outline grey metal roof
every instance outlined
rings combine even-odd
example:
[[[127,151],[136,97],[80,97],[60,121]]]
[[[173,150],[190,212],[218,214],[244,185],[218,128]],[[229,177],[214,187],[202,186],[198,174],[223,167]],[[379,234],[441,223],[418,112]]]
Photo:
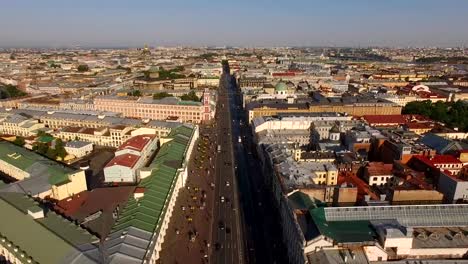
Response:
[[[35,195],[45,192],[51,189],[51,186],[49,182],[49,175],[40,173],[44,169],[39,168],[37,176],[28,178],[23,180],[8,184],[0,187],[0,192],[8,192],[21,193]]]
[[[437,135],[430,133],[425,134],[422,138],[418,141],[433,149],[438,153],[443,153],[452,145],[452,141],[446,139]]]
[[[151,241],[152,233],[139,229],[132,227],[130,227],[123,232],[115,232],[109,236],[105,242],[106,252],[107,257],[108,255],[108,262],[117,264],[124,263],[141,263],[146,253],[148,247]]]
[[[396,219],[402,226],[417,227],[457,226],[468,226],[468,205],[456,204],[458,205],[414,205],[392,206],[349,207],[325,208],[324,210],[327,221],[346,221],[369,220],[375,220]]]
[[[80,148],[91,144],[92,146],[92,143],[83,141],[75,140],[71,141],[70,141],[66,143],[66,147],[73,148]]]

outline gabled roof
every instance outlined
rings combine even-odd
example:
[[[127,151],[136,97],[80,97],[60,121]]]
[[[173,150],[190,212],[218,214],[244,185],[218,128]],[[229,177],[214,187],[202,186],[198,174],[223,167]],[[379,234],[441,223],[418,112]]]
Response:
[[[138,135],[129,139],[122,144],[118,149],[119,150],[129,149],[134,150],[141,152],[150,141],[154,139],[155,135]]]
[[[118,165],[130,168],[133,168],[139,160],[140,156],[131,154],[123,154],[113,158],[110,162],[106,164],[105,168],[106,168]]]

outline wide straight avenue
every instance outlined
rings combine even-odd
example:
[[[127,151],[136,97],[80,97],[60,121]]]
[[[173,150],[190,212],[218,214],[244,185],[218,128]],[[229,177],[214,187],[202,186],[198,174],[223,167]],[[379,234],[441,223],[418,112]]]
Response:
[[[232,133],[231,115],[229,105],[229,99],[228,84],[226,77],[221,78],[220,85],[215,128],[217,132],[217,151],[215,159],[216,168],[214,184],[215,188],[214,195],[214,204],[212,228],[213,232],[213,246],[212,263],[245,263],[244,246],[244,239],[240,214],[236,175],[235,174],[235,165],[233,151],[233,143],[230,137]]]
[[[246,118],[235,80],[229,73],[229,65],[225,64],[223,68],[224,73],[221,78],[220,83],[216,124],[218,148],[217,161],[214,214],[213,223],[214,263],[288,263],[281,251],[281,234],[273,230],[280,230],[278,218],[270,203],[268,191],[264,188],[262,171],[257,158]]]

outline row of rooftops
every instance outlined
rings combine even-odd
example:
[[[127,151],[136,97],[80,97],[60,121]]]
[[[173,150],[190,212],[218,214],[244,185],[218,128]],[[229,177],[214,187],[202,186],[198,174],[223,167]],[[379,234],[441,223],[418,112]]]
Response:
[[[135,103],[148,104],[173,105],[188,105],[199,106],[204,105],[200,102],[190,101],[184,101],[177,97],[167,97],[160,99],[154,99],[150,97],[140,97],[138,98],[126,97],[111,95],[107,95],[109,96],[103,96],[95,99],[95,105],[96,103],[96,99],[100,104],[104,103],[100,101],[104,101],[108,100],[117,101],[134,101]]]
[[[95,114],[83,114],[75,113],[71,111],[53,111],[53,112],[37,110],[17,109],[4,109],[0,109],[0,114],[14,115],[18,115],[22,116],[26,118],[31,118],[39,120],[49,119],[64,120],[77,121],[81,121],[84,123],[100,123],[106,126],[116,126],[120,125],[131,126],[139,126],[144,125],[148,127],[162,127],[173,128],[182,124],[178,122],[169,122],[158,120],[151,120],[147,122],[143,122],[142,120],[130,118],[126,118],[114,116],[101,115],[97,113]]]
[[[161,222],[167,210],[167,204],[174,190],[174,183],[178,179],[180,171],[185,165],[187,150],[193,139],[196,127],[189,125],[182,125],[173,129],[168,136],[169,141],[163,144],[155,158],[149,167],[151,174],[140,182],[137,188],[144,196],[137,200],[131,195],[121,212],[102,248],[99,250],[99,239],[71,221],[64,219],[53,211],[44,210],[42,205],[19,193],[4,192],[3,188],[0,193],[0,211],[9,217],[0,217],[0,242],[3,246],[16,248],[8,251],[18,253],[17,257],[25,262],[34,263],[101,263],[104,257],[108,263],[141,263],[146,257],[146,252],[153,249],[151,241],[156,238],[161,227]],[[148,135],[141,135],[126,143],[121,149],[140,150],[148,139]],[[0,142],[0,156],[5,146],[13,148],[16,153],[39,155],[6,142]],[[11,158],[20,165],[27,166],[31,162],[19,160],[22,156],[16,160],[12,157],[7,156],[0,159],[5,160]],[[31,238],[31,234],[41,238],[42,244]],[[50,254],[52,247],[55,254]],[[29,217],[28,210],[33,212]],[[59,167],[65,170],[69,170],[65,167]]]
[[[377,98],[365,97],[344,97],[340,98],[336,97],[322,97],[318,100],[308,99],[303,99],[297,100],[293,103],[288,103],[284,100],[270,99],[265,99],[258,101],[253,101],[247,104],[246,105],[246,109],[249,110],[256,108],[260,108],[264,106],[282,109],[294,108],[301,109],[307,109],[312,106],[329,105],[385,105],[399,107],[398,105],[392,102],[385,100]]]

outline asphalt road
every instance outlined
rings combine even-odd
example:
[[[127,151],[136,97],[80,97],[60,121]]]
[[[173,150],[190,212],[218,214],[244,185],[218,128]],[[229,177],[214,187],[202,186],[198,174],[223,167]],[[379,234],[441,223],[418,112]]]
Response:
[[[235,166],[233,149],[230,105],[228,89],[228,82],[226,82],[226,77],[222,77],[219,88],[215,130],[216,134],[217,151],[215,159],[215,188],[212,229],[213,238],[212,263],[245,263],[243,226],[239,206],[239,202],[237,186],[237,180],[235,176]]]
[[[235,162],[237,179],[243,219],[243,228],[245,235],[246,258],[249,263],[288,263],[285,246],[282,244],[281,229],[278,212],[274,208],[271,202],[272,193],[264,186],[264,176],[258,159],[255,154],[255,149],[252,138],[245,111],[243,111],[241,97],[234,78],[230,75],[226,75],[229,84],[227,85],[229,90],[230,106],[231,137],[234,147]]]

